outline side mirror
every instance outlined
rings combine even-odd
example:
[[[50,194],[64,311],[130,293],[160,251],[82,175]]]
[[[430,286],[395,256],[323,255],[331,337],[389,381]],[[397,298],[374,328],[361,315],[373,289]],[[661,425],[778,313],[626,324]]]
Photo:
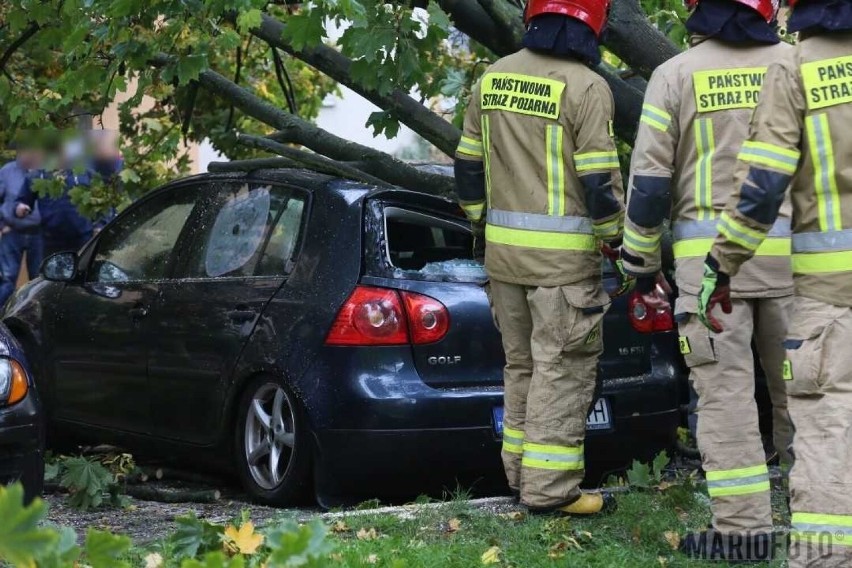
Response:
[[[43,277],[48,281],[61,282],[70,282],[76,279],[78,259],[77,254],[73,252],[61,252],[49,256],[43,263],[40,272]]]

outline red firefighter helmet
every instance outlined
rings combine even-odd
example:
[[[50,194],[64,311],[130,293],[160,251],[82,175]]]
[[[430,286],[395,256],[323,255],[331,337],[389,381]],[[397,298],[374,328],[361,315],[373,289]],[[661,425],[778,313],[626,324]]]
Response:
[[[765,19],[767,23],[771,23],[775,18],[779,8],[780,0],[731,0],[744,5],[756,11]],[[686,5],[691,9],[695,7],[701,0],[686,0]],[[790,0],[791,6],[796,0]]]
[[[524,23],[529,23],[532,18],[545,14],[558,14],[574,18],[588,25],[594,32],[596,36],[600,35],[606,23],[610,6],[612,0],[528,0],[524,14]]]

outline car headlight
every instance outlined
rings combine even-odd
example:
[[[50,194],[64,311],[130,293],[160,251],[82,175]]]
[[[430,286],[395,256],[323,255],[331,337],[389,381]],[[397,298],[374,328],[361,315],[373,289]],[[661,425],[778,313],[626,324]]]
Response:
[[[28,389],[27,376],[20,364],[15,360],[4,358],[0,358],[0,405],[4,404],[11,405],[21,401],[26,396]]]

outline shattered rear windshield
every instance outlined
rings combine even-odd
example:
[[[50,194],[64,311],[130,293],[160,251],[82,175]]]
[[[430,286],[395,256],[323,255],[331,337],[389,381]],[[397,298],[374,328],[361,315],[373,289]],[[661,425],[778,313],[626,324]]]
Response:
[[[385,207],[386,254],[396,278],[445,281],[470,282],[480,282],[487,279],[483,265],[472,259],[472,237],[469,225],[464,219],[443,217],[423,212],[396,207]]]

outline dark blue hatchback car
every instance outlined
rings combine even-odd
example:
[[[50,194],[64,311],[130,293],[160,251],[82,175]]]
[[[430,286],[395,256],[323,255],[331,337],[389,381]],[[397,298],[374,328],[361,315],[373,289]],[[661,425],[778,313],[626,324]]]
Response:
[[[471,230],[457,205],[445,199],[401,190],[377,188],[312,172],[284,169],[202,175],[169,184],[125,210],[78,254],[60,254],[45,261],[44,276],[15,295],[3,319],[35,361],[54,436],[122,445],[136,452],[179,457],[196,463],[221,462],[232,466],[251,495],[264,503],[285,504],[313,490],[324,506],[371,497],[405,497],[463,485],[490,491],[505,489],[499,457],[502,422],[502,349],[484,288],[485,272],[471,260]],[[636,458],[647,459],[672,445],[679,420],[681,366],[669,314],[648,314],[622,298],[607,314],[599,393],[589,417],[588,462],[592,484]]]

